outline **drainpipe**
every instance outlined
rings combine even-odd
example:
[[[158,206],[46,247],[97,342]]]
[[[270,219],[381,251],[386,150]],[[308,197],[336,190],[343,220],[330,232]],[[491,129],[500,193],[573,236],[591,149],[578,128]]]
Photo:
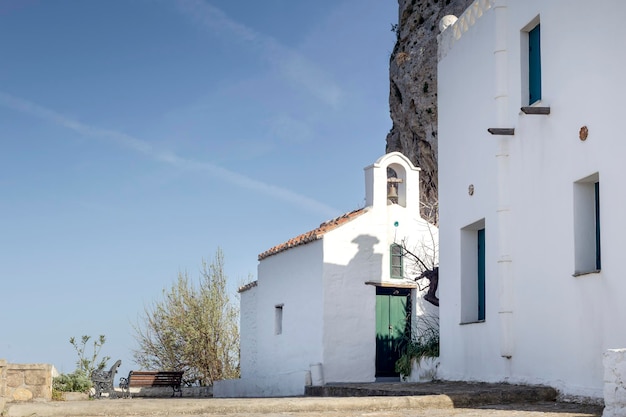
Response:
[[[510,175],[510,158],[509,151],[511,136],[499,135],[497,139],[497,215],[498,245],[497,252],[499,293],[500,353],[503,358],[512,359],[514,347],[513,334],[513,276],[511,250],[511,221],[510,190],[511,186]],[[507,14],[507,0],[496,0],[494,5],[496,31],[494,52],[496,89],[495,99],[496,121],[498,127],[511,127],[509,118],[508,87]],[[507,374],[511,367],[507,366]]]

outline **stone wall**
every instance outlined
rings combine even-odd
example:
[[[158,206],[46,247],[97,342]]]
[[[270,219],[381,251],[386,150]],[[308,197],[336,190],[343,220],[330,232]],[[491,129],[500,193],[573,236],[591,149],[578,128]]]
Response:
[[[2,399],[6,397],[6,378],[7,364],[6,360],[0,359],[0,399]]]
[[[52,384],[53,366],[46,364],[15,364],[7,363],[6,360],[0,360],[0,397],[8,402],[15,401],[46,400],[51,400],[52,396]]]

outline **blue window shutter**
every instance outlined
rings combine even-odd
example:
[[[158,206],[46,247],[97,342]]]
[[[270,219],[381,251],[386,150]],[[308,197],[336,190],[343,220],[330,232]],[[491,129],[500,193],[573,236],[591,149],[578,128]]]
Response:
[[[541,100],[541,59],[540,36],[540,25],[538,25],[529,32],[529,104],[532,104],[537,101]]]
[[[477,318],[479,322],[485,320],[485,229],[481,229],[477,231],[478,259],[478,316]]]
[[[600,236],[600,193],[599,182],[595,182],[595,220],[596,242],[596,269],[599,270],[601,269],[601,259]]]

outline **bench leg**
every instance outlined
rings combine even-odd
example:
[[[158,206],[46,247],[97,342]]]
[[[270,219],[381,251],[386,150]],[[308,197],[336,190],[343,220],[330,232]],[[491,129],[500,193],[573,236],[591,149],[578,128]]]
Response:
[[[99,383],[97,381],[94,385],[94,391],[95,389],[94,398],[99,399],[101,396],[101,388]]]
[[[111,384],[108,391],[109,395],[109,399],[118,398],[117,392],[116,392],[114,388],[113,383],[112,382]]]
[[[124,377],[123,376],[120,380],[119,387],[121,388],[122,392],[122,398],[132,398],[130,392],[128,379]]]
[[[178,396],[181,397],[182,397],[182,389],[180,385],[177,386],[175,385],[172,386],[173,392],[172,397],[176,397],[175,396],[178,392]]]

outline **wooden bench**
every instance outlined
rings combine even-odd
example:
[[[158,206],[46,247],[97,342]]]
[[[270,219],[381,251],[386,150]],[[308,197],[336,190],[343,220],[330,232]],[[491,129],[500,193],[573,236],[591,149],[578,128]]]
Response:
[[[181,398],[182,396],[182,388],[181,390],[183,371],[130,371],[128,378],[121,377],[119,386],[122,390],[124,398],[125,397],[131,398],[130,389],[132,387],[171,387],[173,390],[172,397],[178,393]]]
[[[117,360],[112,366],[109,371],[93,371],[90,376],[95,392],[94,397],[98,399],[101,398],[103,393],[108,393],[110,399],[116,397],[116,393],[114,389],[114,378],[118,368],[121,364],[121,360]]]

